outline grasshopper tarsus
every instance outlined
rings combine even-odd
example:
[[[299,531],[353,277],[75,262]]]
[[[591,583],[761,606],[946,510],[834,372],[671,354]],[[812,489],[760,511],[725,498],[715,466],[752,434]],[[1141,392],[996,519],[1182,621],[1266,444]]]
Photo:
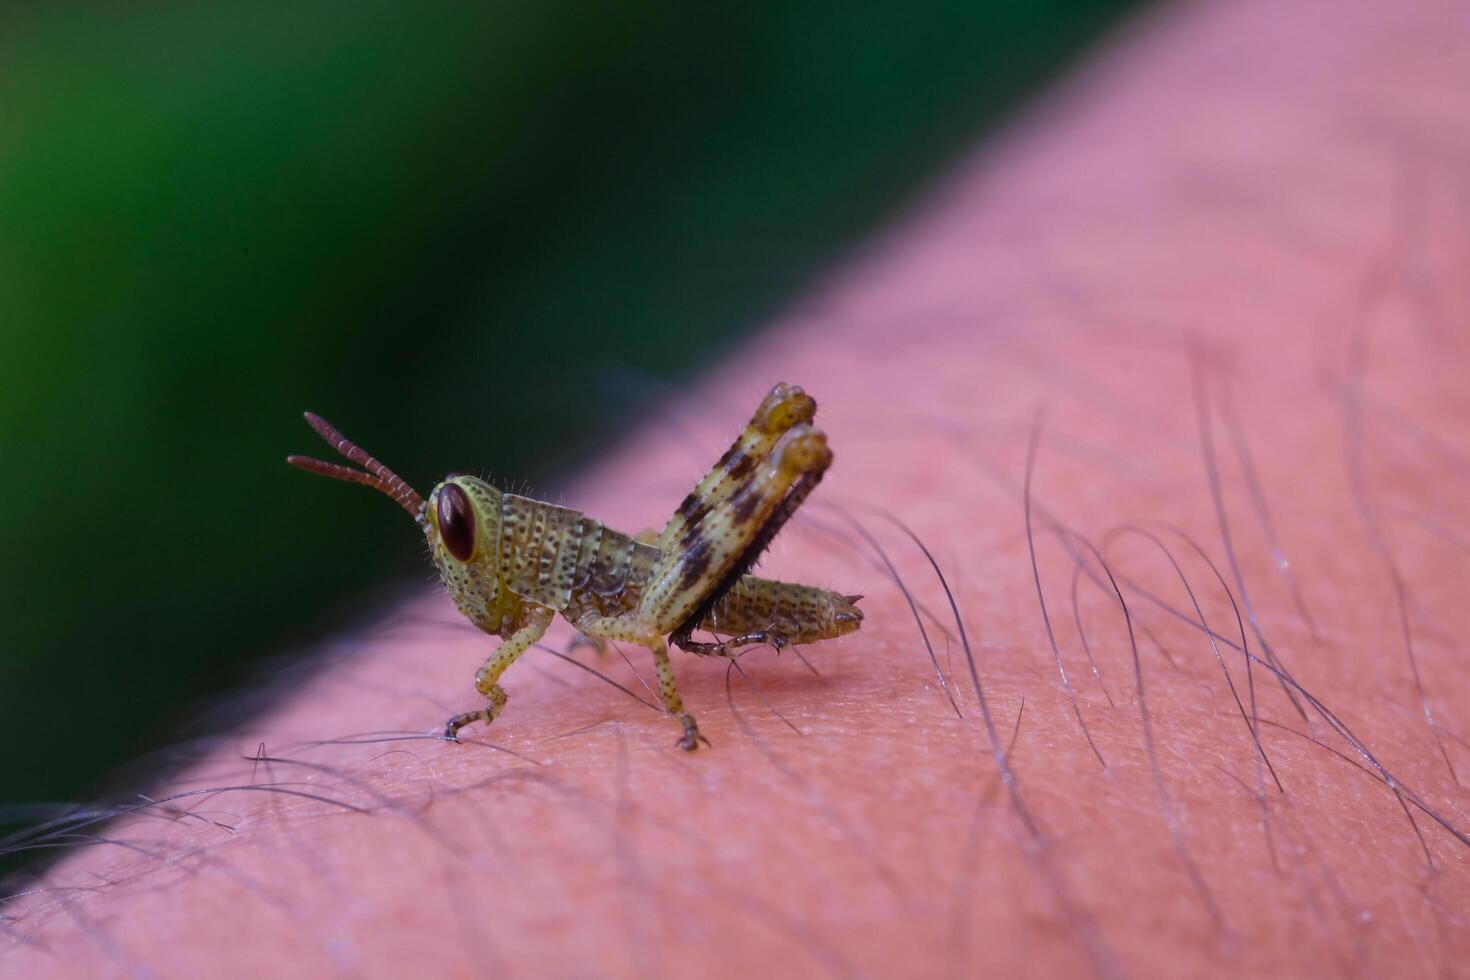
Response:
[[[686,751],[694,751],[698,748],[698,744],[702,742],[707,746],[712,746],[708,738],[699,731],[697,723],[693,717],[687,714],[683,714],[679,718],[684,727],[683,735],[675,742],[676,746]]]

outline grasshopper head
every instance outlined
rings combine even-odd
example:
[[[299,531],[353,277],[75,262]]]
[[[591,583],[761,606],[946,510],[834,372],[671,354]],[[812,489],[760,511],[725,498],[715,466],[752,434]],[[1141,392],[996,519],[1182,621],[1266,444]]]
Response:
[[[482,480],[460,474],[450,474],[432,490],[425,509],[424,528],[431,554],[442,581],[458,609],[473,622],[492,633],[498,632],[507,611],[499,574],[500,492]]]

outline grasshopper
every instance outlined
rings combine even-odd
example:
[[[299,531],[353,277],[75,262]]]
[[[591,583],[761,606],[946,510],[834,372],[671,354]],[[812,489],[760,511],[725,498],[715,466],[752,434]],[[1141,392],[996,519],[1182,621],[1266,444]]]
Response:
[[[664,639],[697,656],[728,656],[743,645],[768,644],[776,648],[837,637],[857,630],[864,616],[856,605],[861,596],[840,594],[822,588],[755,577],[746,573],[829,468],[832,458],[824,434],[812,426],[817,403],[799,387],[779,383],[766,396],[739,437],[683,501],[659,534],[625,535],[573,509],[505,492],[473,476],[450,472],[425,500],[407,483],[316,414],[305,413],[306,421],[339,453],[363,470],[293,454],[286,462],[311,473],[373,487],[397,501],[421,527],[441,579],[459,611],[480,629],[504,640],[476,671],[475,686],[487,706],[452,716],[445,725],[443,737],[457,742],[460,729],[477,721],[491,722],[504,710],[508,697],[499,683],[502,673],[543,635],[559,612],[593,646],[623,640],[651,650],[663,704],[684,727],[677,746],[692,751],[704,739],[678,692]],[[730,637],[717,643],[693,640],[694,630]]]

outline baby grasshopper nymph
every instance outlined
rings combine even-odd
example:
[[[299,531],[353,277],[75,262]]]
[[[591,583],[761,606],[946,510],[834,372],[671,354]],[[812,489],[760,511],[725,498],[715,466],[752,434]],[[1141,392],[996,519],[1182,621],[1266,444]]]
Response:
[[[452,473],[434,487],[426,501],[403,480],[312,412],[305,419],[334,449],[363,470],[301,456],[288,456],[288,463],[312,473],[374,487],[397,501],[421,526],[441,578],[458,609],[482,630],[504,640],[476,672],[475,687],[489,701],[483,708],[454,715],[445,725],[444,738],[455,740],[460,729],[475,721],[492,722],[508,699],[498,682],[505,669],[542,637],[558,612],[594,644],[626,640],[652,651],[663,703],[684,728],[678,746],[692,751],[703,738],[677,691],[664,637],[686,652],[719,657],[750,644],[788,645],[838,637],[858,629],[863,617],[855,596],[746,574],[825,472],[833,459],[824,435],[812,426],[816,402],[799,387],[778,383],[764,399],[741,435],[679,506],[658,536],[626,536],[572,509],[502,491],[475,477]],[[731,637],[718,643],[692,640],[695,629]]]

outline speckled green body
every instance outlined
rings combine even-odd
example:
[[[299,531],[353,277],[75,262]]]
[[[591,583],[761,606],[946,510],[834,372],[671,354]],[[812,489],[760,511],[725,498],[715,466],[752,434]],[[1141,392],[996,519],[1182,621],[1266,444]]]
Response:
[[[578,627],[593,619],[629,614],[638,608],[644,589],[667,554],[663,549],[615,530],[575,510],[501,491],[480,479],[458,475],[453,481],[472,498],[477,516],[475,556],[470,562],[456,562],[441,548],[435,549],[435,564],[457,608],[483,631],[506,638],[525,625],[534,606],[553,610]],[[734,635],[768,629],[780,632],[790,643],[807,643],[841,636],[857,629],[862,616],[846,596],[821,588],[745,575],[716,602],[697,627],[717,634]],[[437,512],[432,496],[427,512]]]
[[[487,701],[485,707],[456,714],[445,724],[444,737],[453,741],[468,723],[493,721],[508,701],[498,679],[515,660],[539,641],[559,613],[593,646],[629,641],[651,651],[662,703],[684,729],[677,745],[690,751],[706,740],[683,705],[668,656],[668,642],[699,656],[734,656],[737,649],[762,643],[776,648],[834,638],[857,630],[863,618],[857,599],[816,587],[767,580],[746,574],[833,462],[825,436],[812,425],[817,403],[799,387],[782,383],[773,386],[736,440],[681,503],[657,537],[629,537],[571,509],[501,491],[480,479],[451,473],[424,500],[411,486],[317,415],[307,412],[306,419],[324,440],[362,470],[303,456],[288,456],[289,464],[324,477],[368,485],[393,499],[419,523],[440,576],[459,610],[482,630],[504,640],[475,673],[475,688]],[[723,637],[711,642],[693,639],[695,629]]]

